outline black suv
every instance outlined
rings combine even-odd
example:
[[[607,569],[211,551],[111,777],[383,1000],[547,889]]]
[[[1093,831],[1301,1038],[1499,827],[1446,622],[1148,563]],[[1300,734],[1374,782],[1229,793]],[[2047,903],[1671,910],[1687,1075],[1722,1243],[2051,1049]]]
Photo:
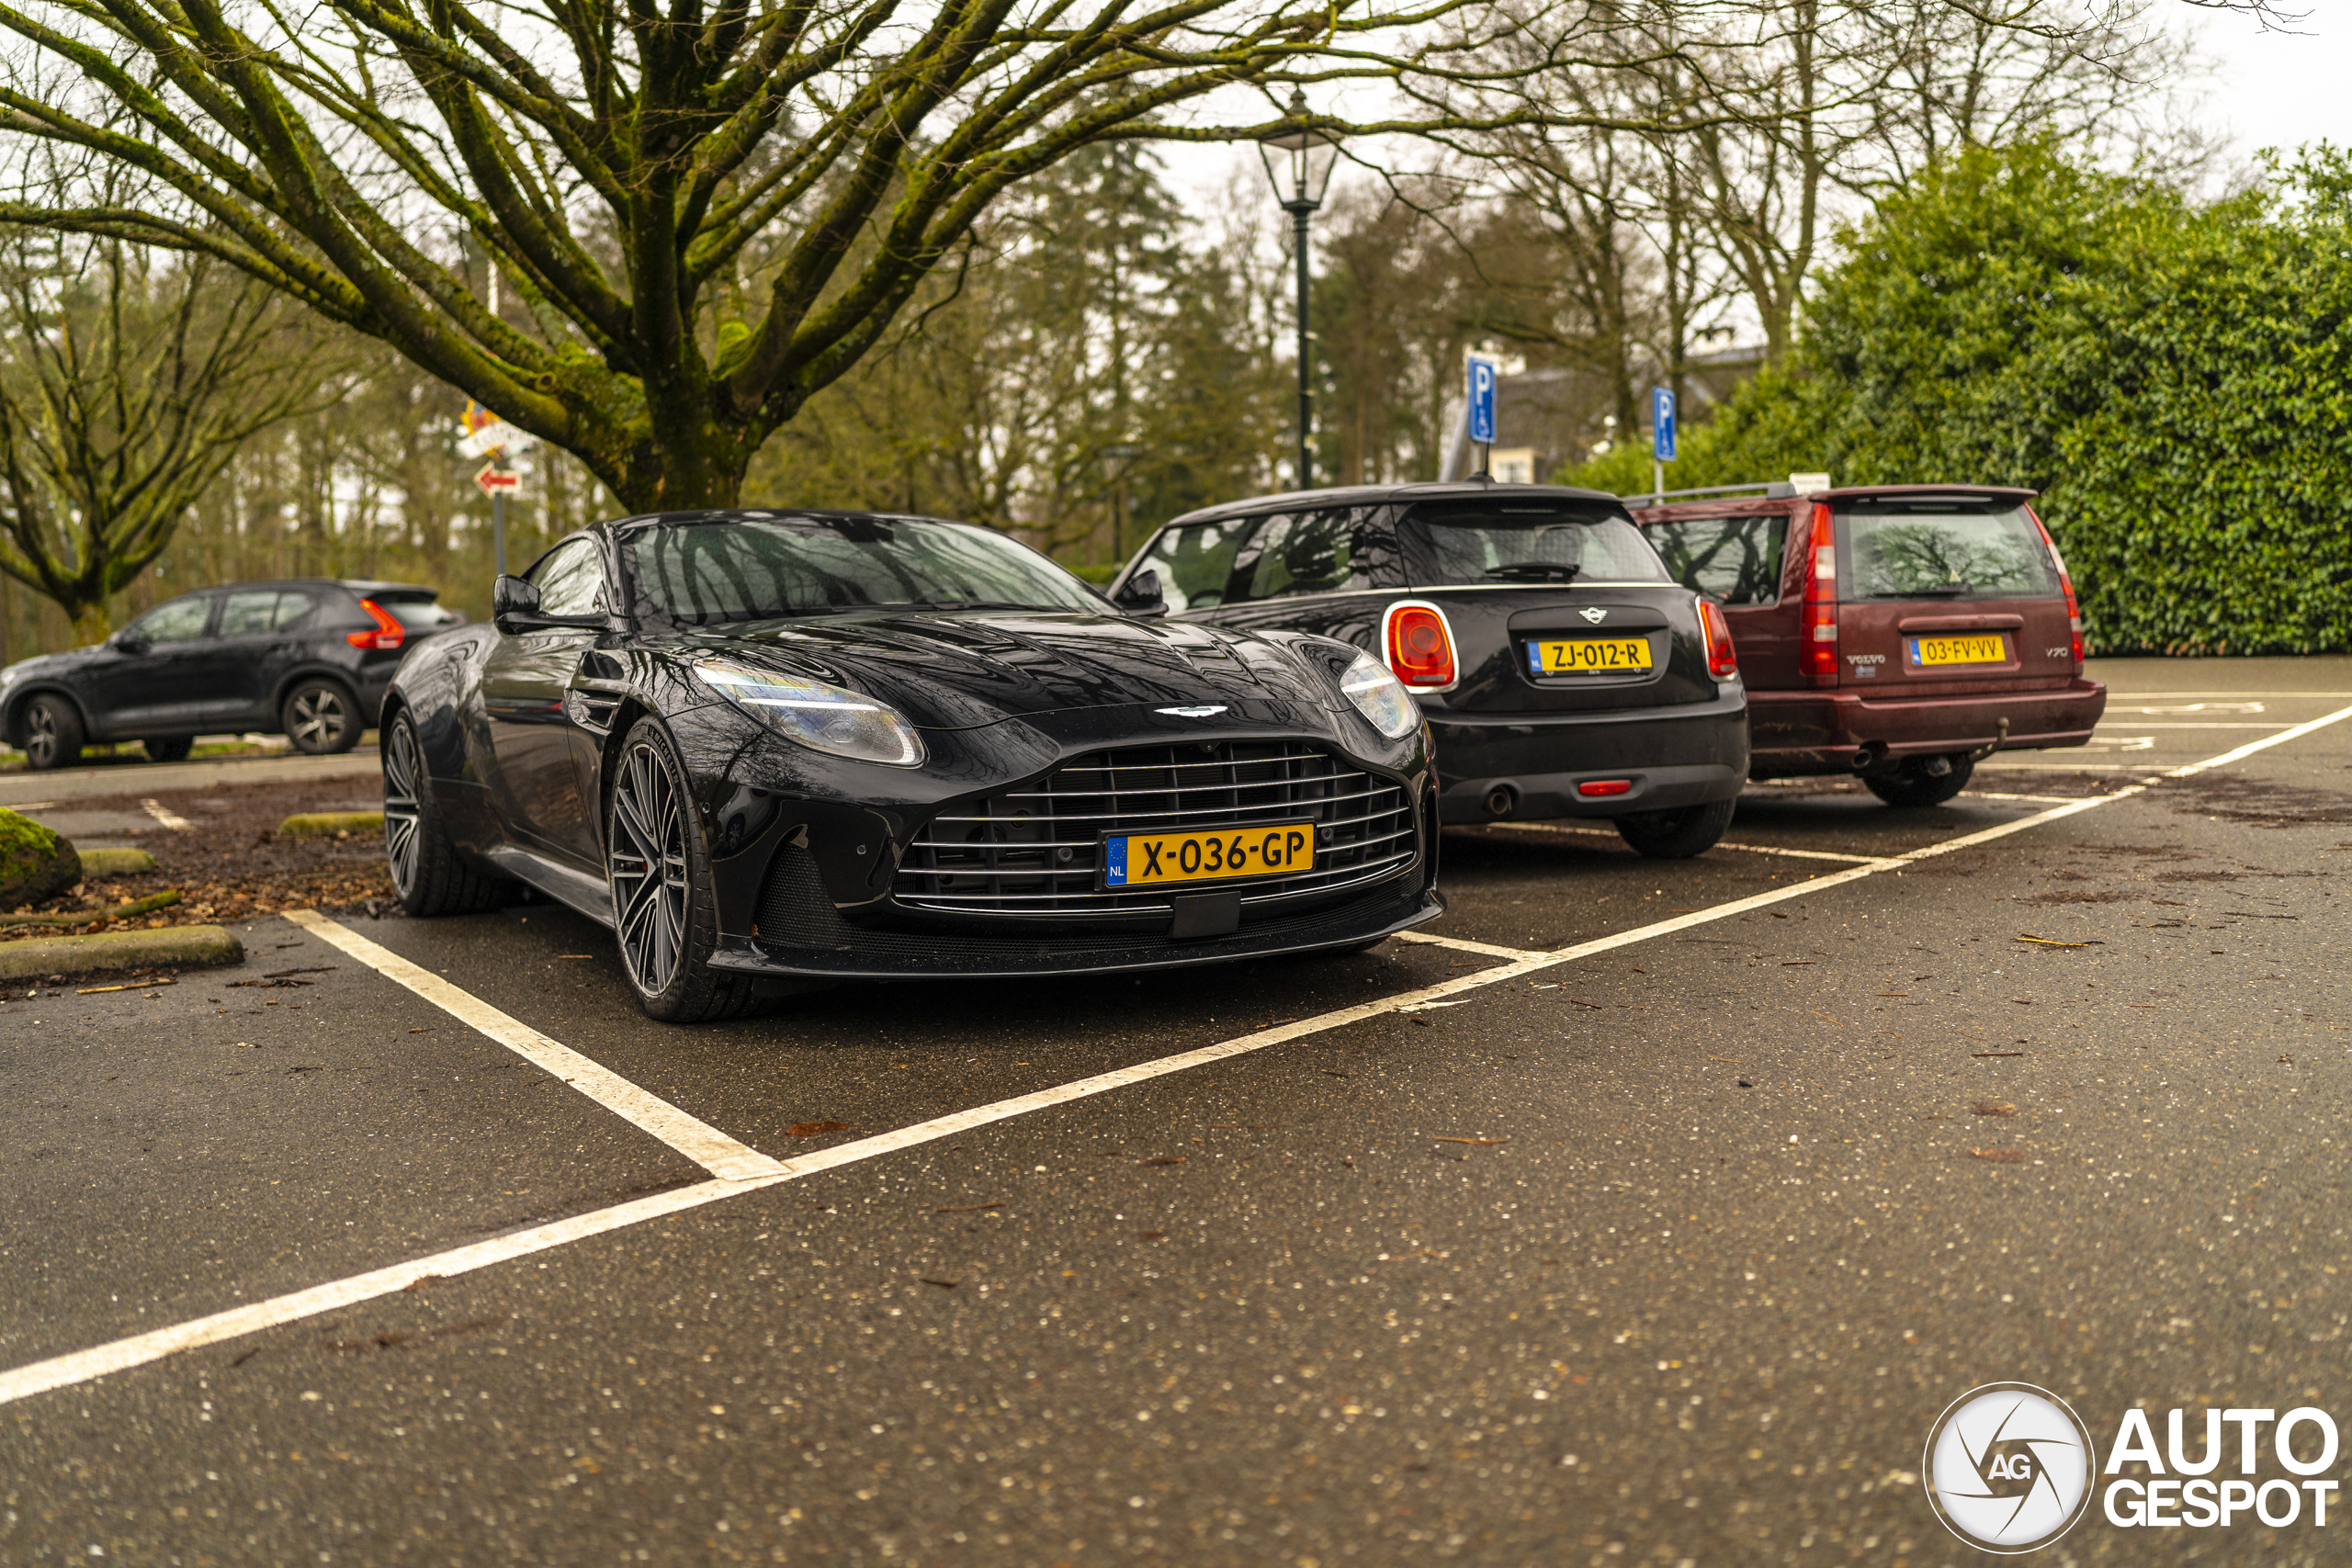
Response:
[[[1157,598],[1177,617],[1239,627],[1295,629],[1340,638],[1376,653],[1416,695],[1431,728],[1444,823],[1563,817],[1611,818],[1634,849],[1656,858],[1685,858],[1713,845],[1729,823],[1747,771],[1747,698],[1722,611],[1676,582],[1615,496],[1563,487],[1505,485],[1476,479],[1461,483],[1349,488],[1265,497],[1197,512],[1169,523],[1126,567],[1110,592],[1124,607],[1147,610]]]
[[[25,751],[34,770],[72,764],[87,740],[139,739],[155,761],[187,757],[198,734],[282,730],[301,751],[317,754],[349,750],[374,719],[405,644],[465,619],[436,604],[436,590],[414,584],[300,579],[238,584],[190,593],[157,605],[99,646],[22,660],[0,672],[0,738]]]

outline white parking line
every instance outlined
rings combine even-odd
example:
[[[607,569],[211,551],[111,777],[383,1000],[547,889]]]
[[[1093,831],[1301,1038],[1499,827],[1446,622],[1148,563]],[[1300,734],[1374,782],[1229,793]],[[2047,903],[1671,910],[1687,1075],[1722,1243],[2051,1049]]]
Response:
[[[284,917],[548,1071],[600,1105],[624,1118],[722,1179],[739,1181],[788,1173],[791,1168],[755,1150],[464,991],[458,987],[313,910],[291,910]]]
[[[188,820],[174,813],[152,797],[141,801],[142,809],[154,820],[167,829],[175,831],[187,831],[191,826]]]
[[[1887,857],[1782,848],[1720,840],[1713,848],[1742,852],[1826,861],[1848,864],[1878,863]],[[1605,838],[1622,841],[1622,836],[1614,829],[1580,828],[1550,823],[1498,821],[1482,825],[1489,829]]]
[[[1528,974],[1677,932],[1980,845],[2145,793],[2153,784],[2134,784],[2107,795],[2086,797],[1944,841],[1555,952],[1539,953],[1414,991],[1341,1010],[814,1152],[748,1179],[706,1182],[247,1305],[0,1373],[0,1405],[150,1363],[174,1354],[393,1293],[424,1278],[455,1276],[786,1181],[833,1169],[1393,1012],[1418,1011],[1435,1000],[1520,978]],[[2352,717],[2349,707],[2204,761],[2172,769],[2165,776],[2186,779]],[[334,942],[324,927],[384,955],[432,986],[448,984],[314,913],[298,922]],[[546,1038],[484,1006],[483,1012],[540,1041]]]
[[[1408,942],[1440,946],[1478,954],[1511,960],[1521,959],[1537,955],[1534,950],[1517,949],[1449,936],[1413,931],[1399,932],[1396,940]]]

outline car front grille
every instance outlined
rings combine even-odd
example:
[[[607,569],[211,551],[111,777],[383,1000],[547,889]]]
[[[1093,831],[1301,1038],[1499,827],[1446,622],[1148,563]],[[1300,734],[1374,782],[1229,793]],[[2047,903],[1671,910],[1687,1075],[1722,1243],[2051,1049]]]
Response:
[[[1042,780],[950,807],[921,829],[895,874],[894,901],[902,908],[975,915],[1065,919],[1167,912],[1172,893],[1239,886],[1245,908],[1372,883],[1414,862],[1417,851],[1413,815],[1403,786],[1297,741],[1272,741],[1134,747],[1079,755]],[[1096,886],[1104,834],[1241,829],[1302,819],[1317,824],[1314,868],[1286,876],[1133,890]]]

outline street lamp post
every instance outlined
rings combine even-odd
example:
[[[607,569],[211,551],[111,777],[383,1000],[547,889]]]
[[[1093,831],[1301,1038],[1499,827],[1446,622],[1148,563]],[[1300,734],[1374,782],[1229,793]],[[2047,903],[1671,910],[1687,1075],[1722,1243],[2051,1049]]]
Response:
[[[1310,276],[1308,245],[1310,218],[1321,204],[1337,160],[1340,142],[1336,135],[1313,128],[1303,90],[1295,88],[1284,127],[1261,140],[1260,151],[1282,208],[1293,216],[1296,276],[1298,410],[1296,488],[1302,491],[1312,488],[1312,402],[1310,360]]]

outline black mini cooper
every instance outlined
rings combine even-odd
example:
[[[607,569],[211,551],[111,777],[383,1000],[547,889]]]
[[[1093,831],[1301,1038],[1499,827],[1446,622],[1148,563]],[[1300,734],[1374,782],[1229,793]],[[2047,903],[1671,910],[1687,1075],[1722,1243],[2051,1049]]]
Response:
[[[1174,617],[1242,629],[1289,629],[1336,637],[1376,653],[1417,697],[1431,727],[1443,822],[1474,823],[1507,818],[1607,818],[1641,854],[1675,859],[1703,852],[1727,828],[1747,772],[1747,700],[1723,612],[1675,581],[1616,497],[1577,489],[1473,481],[1460,483],[1348,488],[1262,497],[1190,513],[1165,525],[1128,564],[1112,589],[1114,600],[1135,607],[1160,598]]]

